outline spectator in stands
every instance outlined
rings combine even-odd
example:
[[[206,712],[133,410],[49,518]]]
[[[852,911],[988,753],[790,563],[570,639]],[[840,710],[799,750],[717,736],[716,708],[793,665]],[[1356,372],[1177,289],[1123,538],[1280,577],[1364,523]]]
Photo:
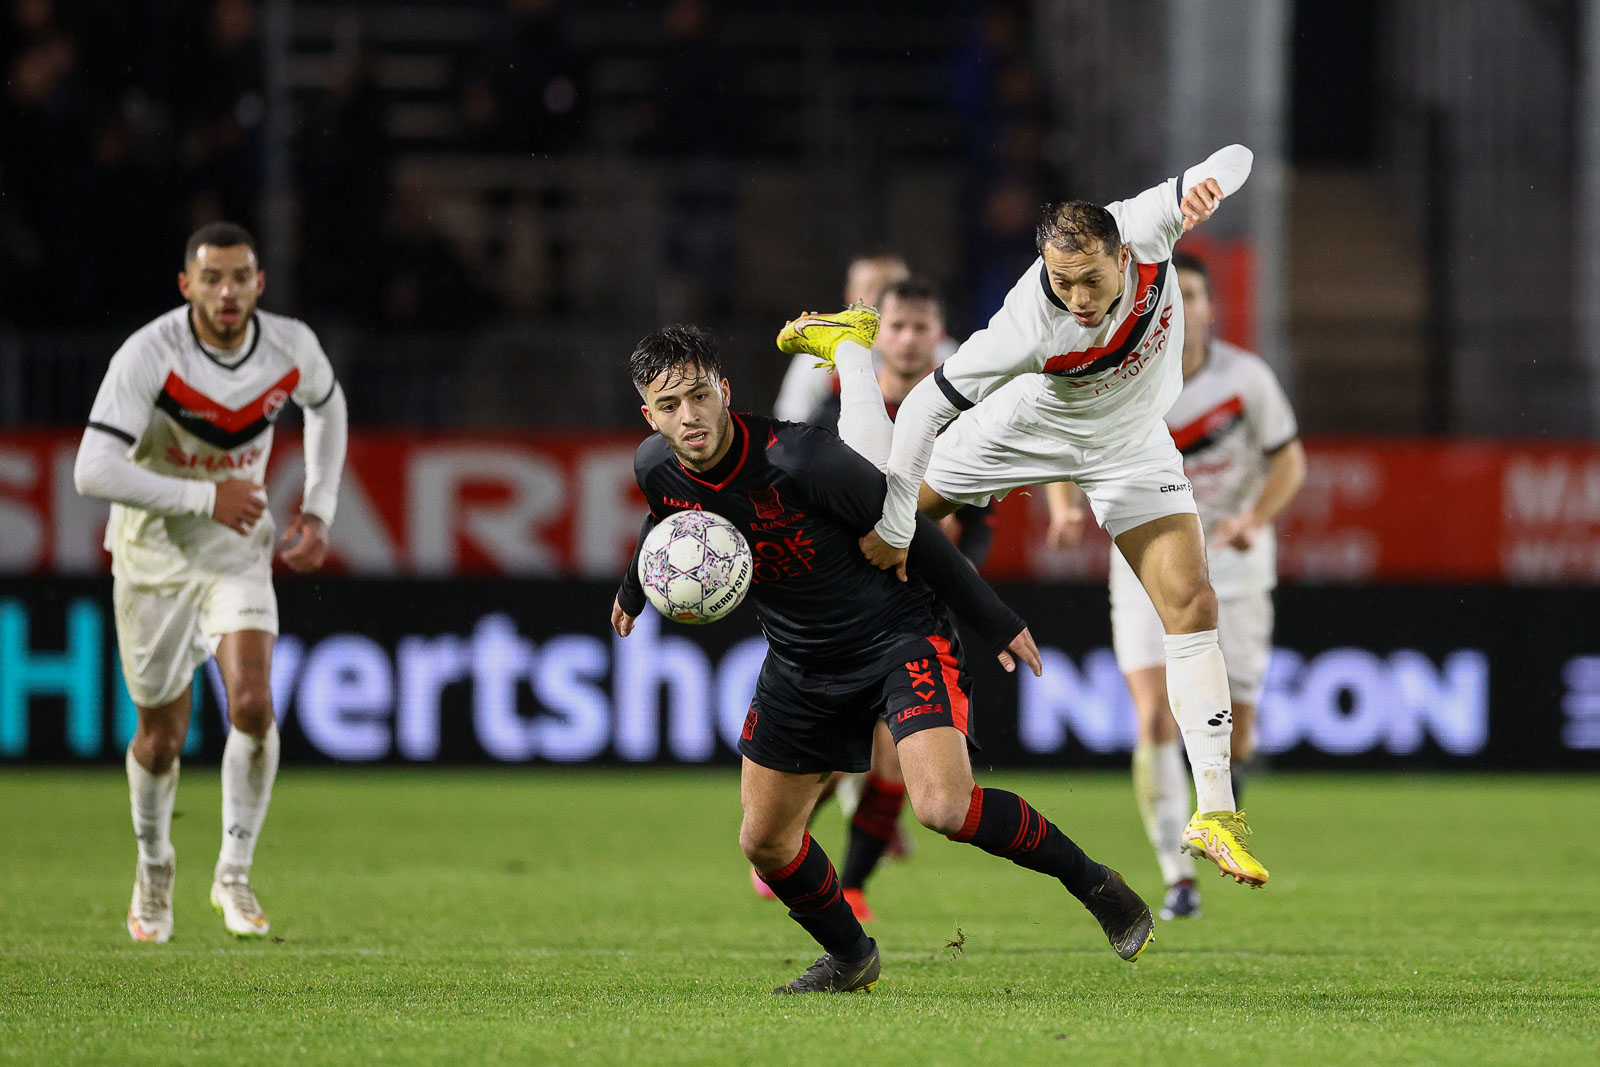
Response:
[[[486,49],[468,63],[459,93],[458,106],[468,146],[481,150],[556,155],[581,147],[587,114],[588,94],[586,59],[572,42],[566,28],[566,13],[560,0],[507,0],[505,13]]]
[[[446,330],[480,325],[484,315],[495,310],[495,299],[473,278],[471,271],[433,223],[429,202],[422,190],[404,185],[395,193],[379,251],[369,266],[382,272],[378,320],[390,329]]]
[[[258,34],[258,11],[252,0],[215,0],[199,32],[188,40],[176,73],[174,104],[178,130],[179,167],[192,214],[232,218],[253,229],[262,181],[262,133],[265,116],[262,69],[262,49]]]

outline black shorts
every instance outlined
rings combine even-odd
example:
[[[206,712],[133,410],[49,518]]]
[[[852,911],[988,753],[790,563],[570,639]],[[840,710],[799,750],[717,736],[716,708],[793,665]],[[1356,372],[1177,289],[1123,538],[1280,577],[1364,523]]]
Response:
[[[742,754],[763,767],[791,773],[860,772],[869,769],[874,726],[879,719],[886,722],[897,743],[913,733],[939,726],[952,726],[968,735],[970,685],[959,640],[952,629],[941,626],[938,633],[910,640],[876,662],[853,670],[803,669],[768,655],[758,677],[754,699],[746,718],[739,747]]]

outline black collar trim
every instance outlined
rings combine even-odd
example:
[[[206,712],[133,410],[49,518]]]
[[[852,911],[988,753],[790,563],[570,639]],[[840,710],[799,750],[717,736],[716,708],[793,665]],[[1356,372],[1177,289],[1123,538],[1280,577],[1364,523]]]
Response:
[[[194,321],[195,311],[190,306],[185,316],[192,337],[200,353],[224,370],[236,371],[252,358],[259,346],[264,331],[258,317],[253,314],[247,328],[253,328],[254,335],[247,352],[236,362],[229,364],[216,357],[207,347],[200,337]]]

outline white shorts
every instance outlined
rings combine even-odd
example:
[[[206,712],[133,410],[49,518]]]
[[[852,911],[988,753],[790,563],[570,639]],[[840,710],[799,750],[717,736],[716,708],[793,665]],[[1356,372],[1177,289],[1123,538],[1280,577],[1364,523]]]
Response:
[[[993,496],[1002,498],[1013,489],[1062,481],[1074,481],[1085,493],[1098,523],[1114,538],[1149,521],[1175,514],[1197,514],[1192,488],[1183,471],[1182,459],[1165,424],[1158,419],[1144,436],[1104,444],[1070,440],[1054,434],[1026,415],[1025,405],[1004,401],[982,404],[964,413],[938,438],[924,481],[945,499],[965,504],[984,504]]]
[[[170,584],[138,585],[117,577],[113,584],[113,599],[120,660],[128,692],[137,707],[156,707],[175,701],[189,690],[195,670],[213,655],[223,635],[248,629],[278,633],[278,615],[274,589],[268,572],[267,577],[221,576]]]
[[[1224,657],[1232,702],[1258,705],[1271,647],[1274,611],[1270,592],[1222,598],[1218,600],[1218,640]],[[1164,628],[1148,595],[1124,562],[1125,579],[1114,578],[1111,585],[1111,616],[1114,655],[1123,674],[1165,665]],[[1114,572],[1120,559],[1112,561]]]

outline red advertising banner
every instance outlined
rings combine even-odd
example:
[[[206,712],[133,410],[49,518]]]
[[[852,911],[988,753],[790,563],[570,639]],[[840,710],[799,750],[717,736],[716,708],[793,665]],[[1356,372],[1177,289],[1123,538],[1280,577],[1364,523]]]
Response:
[[[1600,445],[1322,438],[1308,440],[1308,482],[1278,528],[1282,578],[1309,583],[1423,582],[1600,585]],[[644,506],[632,478],[632,455],[640,437],[628,434],[568,435],[356,433],[351,444],[334,538],[337,571],[372,576],[487,574],[606,577],[618,573],[633,545]],[[70,432],[0,433],[0,574],[98,573],[107,566],[100,544],[106,506],[77,496],[71,480],[78,435]],[[1069,553],[1046,548],[1043,493],[1020,491],[1001,504],[989,575],[999,578],[1098,578],[1104,574],[1109,543],[1098,533]],[[296,439],[284,434],[276,445],[267,488],[273,513],[281,524],[298,503],[303,468]]]

